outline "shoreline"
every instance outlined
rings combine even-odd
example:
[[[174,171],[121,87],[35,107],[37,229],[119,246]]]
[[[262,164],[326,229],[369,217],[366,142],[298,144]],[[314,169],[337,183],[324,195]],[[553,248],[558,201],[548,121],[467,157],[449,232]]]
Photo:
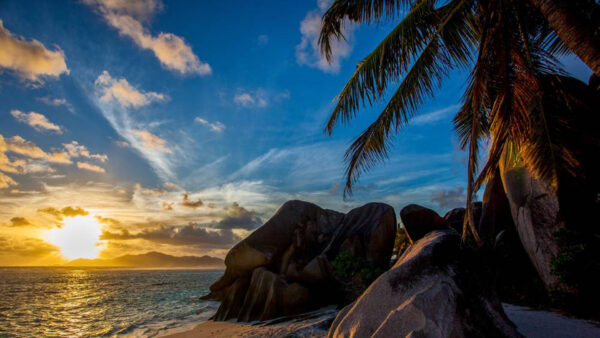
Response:
[[[228,321],[220,322],[209,320],[192,325],[188,325],[188,331],[181,328],[176,331],[165,332],[158,337],[169,338],[216,337],[286,337],[292,334],[299,334],[312,337],[327,337],[329,326],[333,317],[320,316],[316,318],[304,320],[292,320],[269,325],[269,321],[265,323],[241,323]],[[574,318],[553,312],[532,309],[527,307],[503,303],[504,310],[510,319],[517,327],[520,333],[527,337],[539,338],[556,337],[570,337],[587,338],[600,337],[600,323],[589,320]]]

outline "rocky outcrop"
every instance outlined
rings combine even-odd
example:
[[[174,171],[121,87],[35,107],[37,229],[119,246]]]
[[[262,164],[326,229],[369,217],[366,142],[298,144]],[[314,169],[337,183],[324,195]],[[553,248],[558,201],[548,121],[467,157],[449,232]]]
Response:
[[[552,234],[565,227],[560,211],[558,199],[550,186],[533,177],[525,167],[518,166],[513,163],[501,161],[500,170],[503,184],[509,203],[513,220],[519,237],[524,248],[548,291],[552,291],[561,288],[558,278],[551,271],[552,262],[556,257],[560,249],[557,241]]]
[[[313,310],[327,304],[338,304],[345,299],[334,264],[340,252],[368,263],[370,267],[388,269],[393,247],[396,229],[396,220],[393,208],[385,204],[371,203],[355,209],[346,214],[320,208],[314,204],[300,201],[289,201],[284,204],[271,219],[231,249],[225,260],[226,269],[224,275],[210,287],[211,293],[208,298],[220,300],[221,304],[213,319],[226,320],[235,318],[239,321],[265,320],[281,316],[286,316]]]
[[[377,279],[357,300],[340,311],[330,329],[329,337],[501,337],[516,337],[520,336],[514,326],[506,317],[500,303],[489,286],[489,276],[475,254],[460,248],[460,237],[455,230],[434,230],[412,244],[393,267]]]
[[[403,225],[411,242],[414,242],[420,239],[428,233],[434,230],[448,229],[448,224],[446,220],[438,215],[435,211],[416,204],[410,204],[402,209],[400,212],[400,216]]]

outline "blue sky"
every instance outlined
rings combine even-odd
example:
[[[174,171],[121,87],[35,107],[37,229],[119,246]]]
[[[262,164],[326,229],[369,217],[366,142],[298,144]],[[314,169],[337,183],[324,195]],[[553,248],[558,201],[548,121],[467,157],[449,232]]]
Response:
[[[233,2],[85,0],[81,1],[4,1],[0,2],[1,40],[5,50],[0,53],[0,156],[4,170],[0,172],[0,225],[8,228],[5,243],[21,238],[40,239],[53,222],[39,209],[74,206],[116,222],[103,222],[106,236],[125,231],[134,235],[115,237],[105,251],[108,256],[124,252],[142,252],[152,244],[141,234],[160,230],[176,232],[187,226],[209,239],[202,245],[183,246],[177,243],[161,242],[163,251],[174,253],[211,253],[221,256],[232,243],[215,238],[240,239],[259,223],[269,218],[279,205],[289,199],[304,199],[329,208],[345,211],[369,201],[384,201],[399,211],[407,203],[421,203],[442,212],[463,202],[465,179],[465,154],[457,148],[450,120],[457,109],[466,78],[464,72],[453,72],[431,101],[426,102],[411,125],[394,138],[390,161],[363,175],[351,199],[342,199],[345,149],[378,113],[382,106],[364,109],[350,125],[336,128],[331,138],[322,132],[336,96],[359,62],[391,29],[391,23],[351,27],[348,42],[336,47],[334,64],[327,66],[313,48],[320,15],[325,7],[325,1],[237,1]],[[577,78],[586,79],[590,72],[573,57],[564,62]],[[237,220],[238,227],[220,228],[219,222]],[[28,225],[17,226],[14,218],[26,218]]]

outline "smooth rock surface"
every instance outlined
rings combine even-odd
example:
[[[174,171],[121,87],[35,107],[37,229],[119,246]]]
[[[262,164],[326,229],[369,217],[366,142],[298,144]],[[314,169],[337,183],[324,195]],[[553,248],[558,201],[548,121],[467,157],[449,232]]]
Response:
[[[489,290],[483,274],[479,274],[477,261],[471,262],[472,253],[462,252],[460,248],[460,236],[453,230],[434,230],[410,246],[394,266],[390,270],[383,274],[353,303],[344,308],[335,319],[329,332],[329,337],[520,337],[520,335],[504,313],[500,303]]]
[[[411,242],[414,242],[424,237],[425,235],[434,230],[448,229],[448,224],[446,220],[438,215],[436,212],[428,208],[414,204],[410,204],[402,209],[400,212],[400,216],[403,225]]]

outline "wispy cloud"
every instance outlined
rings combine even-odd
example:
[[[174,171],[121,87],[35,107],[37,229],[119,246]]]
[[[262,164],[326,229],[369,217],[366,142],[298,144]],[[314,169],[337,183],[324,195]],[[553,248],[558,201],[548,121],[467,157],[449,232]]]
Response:
[[[172,150],[168,146],[168,144],[166,140],[153,134],[146,130],[133,130],[133,132],[139,139],[142,143],[144,147],[161,152],[166,153],[172,153]]]
[[[328,73],[335,73],[339,72],[341,65],[341,60],[348,57],[352,50],[352,45],[348,42],[353,40],[353,33],[354,27],[349,21],[345,21],[344,26],[344,35],[346,39],[332,41],[332,59],[330,64],[321,53],[318,44],[319,35],[322,27],[321,17],[331,1],[327,0],[319,0],[317,4],[320,9],[309,11],[300,24],[301,39],[300,43],[296,46],[296,60],[298,64],[320,69],[322,71]]]
[[[290,99],[290,93],[288,90],[276,91],[259,88],[254,90],[239,90],[238,93],[234,95],[233,100],[238,106],[246,108],[265,108],[274,103],[278,103],[284,100]]]
[[[442,120],[451,116],[451,114],[456,112],[461,105],[457,104],[451,106],[433,111],[418,115],[410,120],[410,125],[424,125],[436,122]]]
[[[268,106],[268,103],[264,93],[262,92],[251,93],[247,92],[242,92],[235,95],[234,98],[234,102],[240,106],[245,107],[256,107],[263,108]]]
[[[63,132],[59,126],[51,122],[41,113],[33,112],[26,113],[19,110],[11,110],[11,115],[18,121],[26,124],[38,131],[50,131],[59,134]]]
[[[206,75],[211,74],[212,70],[209,64],[199,60],[190,47],[182,38],[174,34],[162,32],[155,36],[150,33],[148,28],[143,25],[149,21],[152,15],[162,8],[162,2],[153,0],[127,1],[103,0],[84,0],[84,2],[96,8],[101,14],[109,25],[117,29],[120,34],[129,38],[141,48],[152,51],[156,57],[165,68],[183,74],[191,74]]]
[[[86,162],[79,161],[78,163],[77,161],[77,166],[78,168],[90,171],[92,171],[100,173],[104,173],[105,171],[105,169],[99,166]]]
[[[50,106],[56,106],[54,107],[62,106],[66,107],[68,111],[73,112],[75,111],[73,105],[66,100],[65,98],[54,98],[47,96],[43,97],[36,98],[40,101]]]
[[[56,50],[49,50],[40,42],[36,40],[27,41],[25,38],[14,35],[2,25],[4,21],[0,20],[0,67],[14,71],[16,75],[23,79],[38,83],[42,83],[44,78],[49,77],[57,77],[64,73],[69,73],[65,60],[65,56],[62,50],[57,47]]]
[[[226,128],[226,126],[222,123],[218,121],[214,122],[210,122],[205,119],[200,117],[195,117],[194,122],[201,124],[208,127],[210,130],[216,133],[219,133],[223,132]]]

